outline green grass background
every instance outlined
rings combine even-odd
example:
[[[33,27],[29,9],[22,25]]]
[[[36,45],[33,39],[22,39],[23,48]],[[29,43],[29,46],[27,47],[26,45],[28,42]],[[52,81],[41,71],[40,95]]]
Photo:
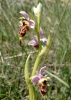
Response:
[[[41,25],[44,31],[45,36],[48,36],[48,32],[51,31],[52,31],[53,36],[56,30],[62,15],[65,8],[66,3],[62,2],[59,0],[55,0],[55,3],[51,2],[50,2],[47,0],[5,0],[0,0],[0,60],[0,100],[28,100],[28,88],[25,82],[24,77],[24,66],[27,56],[31,51],[32,53],[32,54],[30,62],[30,69],[29,74],[31,73],[32,67],[36,58],[36,50],[26,44],[33,38],[33,37],[35,34],[34,30],[31,29],[26,35],[23,39],[23,43],[20,47],[18,35],[19,31],[19,19],[17,19],[21,16],[19,12],[22,10],[26,11],[28,13],[32,11],[32,7],[37,5],[39,1],[40,2],[41,2],[43,6],[43,12],[42,16]],[[42,66],[46,65],[47,66],[47,70],[59,77],[63,80],[68,84],[70,88],[67,87],[54,78],[52,77],[51,76],[50,86],[47,91],[47,96],[46,100],[71,100],[71,3],[69,3],[65,13],[62,20],[59,28],[53,41],[48,55],[48,59],[45,59],[45,57],[46,55],[47,57],[47,52],[43,57],[39,65],[41,68]],[[36,91],[38,100],[42,100],[42,99],[37,87],[35,87],[37,92]],[[43,64],[43,58],[45,61],[44,65]],[[51,22],[49,22],[49,19],[51,19]]]

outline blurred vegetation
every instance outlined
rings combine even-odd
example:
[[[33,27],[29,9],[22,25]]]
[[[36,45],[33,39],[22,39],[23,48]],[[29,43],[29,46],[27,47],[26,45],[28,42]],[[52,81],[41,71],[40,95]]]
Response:
[[[28,14],[31,10],[32,12],[32,7],[37,5],[39,1],[40,2],[41,2],[43,6],[43,11],[41,23],[41,26],[44,32],[45,36],[48,36],[48,32],[51,31],[53,35],[56,30],[62,15],[65,8],[66,3],[62,2],[59,0],[55,0],[55,4],[54,2],[49,2],[52,0],[30,0],[32,1],[26,0],[0,0],[0,60],[0,100],[28,100],[28,88],[26,85],[24,78],[23,69],[24,71],[24,66],[27,56],[31,51],[32,53],[32,54],[30,62],[30,72],[31,71],[36,57],[36,50],[31,47],[30,47],[26,44],[32,39],[35,34],[36,33],[32,30],[29,31],[23,39],[23,43],[22,46],[20,46],[18,37],[19,29],[19,19],[17,19],[21,16],[19,12],[22,10],[26,11]],[[67,8],[60,26],[58,30],[55,38],[52,44],[49,54],[48,59],[45,59],[45,57],[46,53],[44,56],[41,60],[39,66],[44,66],[42,61],[43,61],[44,58],[45,60],[45,64],[47,66],[47,70],[59,77],[69,84],[70,88],[68,88],[62,84],[54,78],[51,77],[50,86],[51,87],[48,87],[47,95],[47,99],[45,100],[71,100],[71,3],[69,3]],[[36,88],[38,100],[42,100],[42,99],[39,93],[38,89]],[[32,72],[28,73],[30,74]],[[34,51],[35,53],[33,53]]]

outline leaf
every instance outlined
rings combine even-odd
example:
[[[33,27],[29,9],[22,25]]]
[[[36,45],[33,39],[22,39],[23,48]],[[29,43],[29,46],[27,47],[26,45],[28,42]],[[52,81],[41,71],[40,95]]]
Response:
[[[69,88],[69,85],[64,81],[55,75],[49,72],[50,71],[45,71],[46,73],[55,78],[60,82]]]

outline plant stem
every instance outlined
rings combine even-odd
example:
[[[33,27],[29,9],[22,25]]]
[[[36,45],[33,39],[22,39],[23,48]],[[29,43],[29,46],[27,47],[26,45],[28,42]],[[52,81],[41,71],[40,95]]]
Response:
[[[40,60],[41,56],[39,56],[39,52],[35,62],[32,73],[32,76],[34,76],[36,72],[36,70],[38,66],[38,64]]]
[[[37,19],[37,33],[38,39],[39,49],[39,53],[41,49],[40,37],[40,19]]]
[[[28,84],[29,88],[29,97],[30,95],[29,100],[36,100],[36,93],[34,88],[31,82]]]
[[[40,61],[41,57],[46,51],[49,52],[49,50],[51,43],[51,36],[49,32],[48,40],[45,47],[43,48],[42,49],[38,54],[38,55],[35,62],[32,73],[32,76],[34,76],[36,72],[38,65]]]
[[[33,88],[32,84],[28,84],[29,90],[29,100],[33,100]]]

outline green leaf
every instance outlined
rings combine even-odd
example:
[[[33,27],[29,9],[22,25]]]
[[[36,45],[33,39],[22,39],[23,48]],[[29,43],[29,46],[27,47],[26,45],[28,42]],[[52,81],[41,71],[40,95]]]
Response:
[[[46,73],[55,78],[60,82],[69,88],[69,85],[64,81],[55,75],[49,72],[50,71],[45,71]]]

